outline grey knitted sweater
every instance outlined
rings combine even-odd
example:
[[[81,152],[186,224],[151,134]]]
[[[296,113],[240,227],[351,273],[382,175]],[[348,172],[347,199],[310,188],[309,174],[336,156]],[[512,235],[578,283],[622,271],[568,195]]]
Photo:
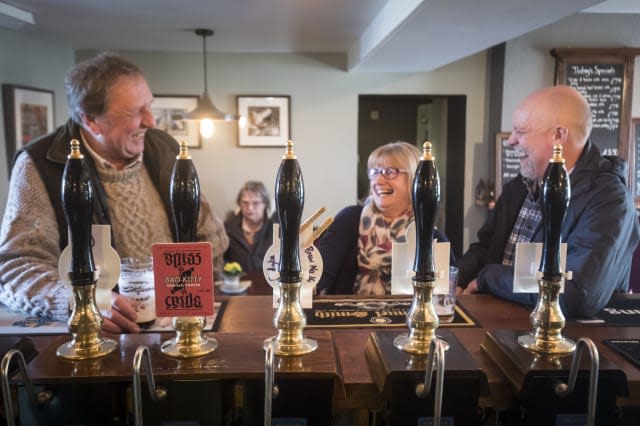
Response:
[[[44,184],[33,162],[25,152],[16,159],[12,172],[11,183],[4,218],[0,232],[0,297],[3,304],[30,314],[64,320],[68,319],[71,290],[61,281],[57,268],[60,252],[58,227],[52,205]],[[151,243],[173,241],[166,211],[143,162],[138,161],[122,170],[112,168],[89,149],[105,190],[110,208],[115,245],[120,257],[151,254]],[[214,271],[220,271],[222,266],[222,256],[228,245],[228,239],[222,222],[214,213],[209,202],[202,195],[198,227],[198,240],[213,243]]]

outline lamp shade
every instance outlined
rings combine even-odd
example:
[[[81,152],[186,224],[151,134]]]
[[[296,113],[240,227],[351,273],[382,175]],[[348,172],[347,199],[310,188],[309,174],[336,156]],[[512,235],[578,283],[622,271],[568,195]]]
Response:
[[[218,109],[212,102],[208,93],[207,74],[206,41],[206,37],[213,35],[213,31],[209,29],[196,29],[194,34],[201,36],[203,40],[203,58],[204,80],[204,92],[200,97],[196,108],[195,109],[184,114],[184,119],[195,120],[211,120],[213,121],[218,120],[231,121],[240,119],[241,115],[226,113]]]
[[[215,106],[211,100],[207,91],[205,91],[200,97],[196,108],[195,109],[184,114],[184,118],[194,120],[203,120],[205,119],[231,121],[240,119],[241,115],[226,113],[220,110]]]

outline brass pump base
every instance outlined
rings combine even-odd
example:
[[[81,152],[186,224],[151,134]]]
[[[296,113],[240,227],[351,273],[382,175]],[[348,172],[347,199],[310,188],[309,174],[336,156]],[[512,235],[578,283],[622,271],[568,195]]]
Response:
[[[175,317],[173,320],[173,326],[176,333],[176,337],[163,343],[160,348],[162,353],[168,356],[179,358],[189,358],[202,356],[210,353],[217,349],[218,344],[216,339],[205,337],[202,333],[206,319],[205,317]]]
[[[99,335],[102,326],[103,320],[95,303],[95,285],[74,286],[73,290],[75,305],[68,323],[69,330],[73,337],[71,341],[63,344],[57,348],[56,356],[73,361],[97,358],[105,356],[114,351],[117,347],[117,342],[111,339],[102,337]]]
[[[280,356],[298,356],[313,352],[318,348],[318,344],[316,340],[302,336],[302,339],[292,339],[293,343],[284,343],[279,340],[288,340],[286,339],[281,339],[277,336],[274,338],[268,338],[264,340],[263,348],[266,350],[271,343],[272,339],[276,340],[274,347],[274,354]]]
[[[572,340],[562,336],[551,341],[541,339],[533,333],[526,335],[518,336],[518,343],[523,347],[533,352],[548,354],[570,354],[575,351],[576,345]]]
[[[432,296],[435,285],[435,280],[431,281],[417,281],[413,281],[414,292],[413,301],[407,316],[408,333],[399,335],[394,340],[394,346],[398,349],[411,354],[422,355],[428,354],[432,340],[436,338],[435,331],[439,325],[439,320],[432,302]],[[443,342],[445,351],[449,349],[449,345]]]
[[[75,361],[102,357],[107,355],[114,351],[117,347],[117,342],[108,338],[101,338],[100,341],[90,347],[86,347],[83,345],[78,343],[75,339],[58,347],[56,352],[57,356],[66,359]]]
[[[531,314],[531,322],[533,326],[533,332],[526,335],[518,336],[518,343],[526,349],[536,353],[552,355],[556,355],[569,354],[574,352],[576,348],[576,344],[572,340],[562,336],[561,332],[565,325],[565,318],[561,310],[559,303],[559,294],[561,286],[561,281],[550,281],[539,278],[539,294],[538,301],[534,310]]]
[[[265,351],[274,340],[274,354],[280,356],[294,356],[303,355],[314,351],[318,348],[318,344],[316,340],[303,336],[303,330],[306,325],[306,318],[301,306],[299,297],[301,286],[301,281],[293,283],[279,283],[280,289],[280,302],[274,318],[274,324],[278,332],[276,336],[265,340],[263,346]]]

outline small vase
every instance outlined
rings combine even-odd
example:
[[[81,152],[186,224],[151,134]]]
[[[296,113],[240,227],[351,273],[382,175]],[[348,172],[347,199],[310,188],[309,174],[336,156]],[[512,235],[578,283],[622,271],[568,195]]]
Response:
[[[231,275],[223,274],[223,285],[226,287],[232,287],[234,288],[239,287],[240,283],[240,275]]]

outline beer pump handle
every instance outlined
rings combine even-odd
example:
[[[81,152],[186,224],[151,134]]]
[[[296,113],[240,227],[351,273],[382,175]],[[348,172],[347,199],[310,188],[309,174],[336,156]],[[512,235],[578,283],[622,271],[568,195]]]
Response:
[[[276,209],[280,222],[280,239],[279,278],[282,283],[294,283],[301,281],[301,266],[299,248],[299,232],[304,201],[304,185],[301,170],[293,149],[293,142],[288,140],[286,153],[283,157],[277,174],[275,191]]]
[[[170,209],[174,228],[174,238],[176,242],[192,242],[196,241],[197,224],[200,206],[200,187],[197,173],[185,142],[180,142],[180,151],[176,159],[172,172],[170,181],[169,196],[171,211]]]
[[[567,171],[564,165],[565,161],[562,155],[562,145],[555,145],[553,149],[553,156],[550,160],[543,178],[541,190],[541,202],[543,229],[543,251],[539,270],[542,272],[542,278],[547,281],[560,281],[561,277],[560,264],[560,253],[561,229],[570,199],[570,182],[567,175]]]
[[[95,273],[96,269],[93,258],[91,240],[91,230],[93,211],[94,192],[88,169],[84,161],[84,157],[80,150],[80,142],[74,138],[70,143],[71,147],[63,173],[61,189],[64,213],[69,227],[71,242],[71,262],[69,275],[72,286],[94,285],[96,279]]]
[[[423,144],[423,154],[417,167],[412,187],[412,202],[415,221],[416,241],[416,249],[413,269],[415,273],[414,281],[435,281],[433,249],[433,238],[435,222],[440,196],[440,187],[439,178],[432,154],[432,145],[428,141]]]

